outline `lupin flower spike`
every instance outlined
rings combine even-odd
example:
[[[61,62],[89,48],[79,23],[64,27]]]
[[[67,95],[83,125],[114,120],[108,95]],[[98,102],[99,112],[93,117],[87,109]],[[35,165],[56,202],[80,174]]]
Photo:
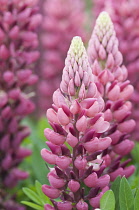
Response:
[[[49,1],[45,1],[42,5],[43,15],[42,29],[40,34],[42,46],[41,49],[41,57],[42,57],[40,69],[40,81],[38,84],[38,98],[39,104],[38,104],[41,115],[45,113],[47,109],[51,107],[52,101],[52,97],[53,93],[59,86],[61,79],[62,74],[62,70],[64,67],[64,62],[72,37],[76,35],[81,36],[84,40],[86,36],[84,32],[84,6],[83,1],[79,0],[53,0]]]
[[[136,30],[138,27],[138,23],[139,19],[138,18],[139,4],[138,0],[134,0],[130,1],[126,0],[122,1],[118,0],[118,1],[107,0],[105,1],[101,0],[97,0],[95,4],[94,10],[93,12],[97,13],[105,9],[105,10],[109,12],[114,23],[117,36],[120,42],[119,45],[120,51],[121,51],[123,55],[124,63],[126,65],[128,72],[128,77],[130,80],[132,85],[134,86],[135,90],[131,98],[133,103],[132,116],[135,120],[136,122],[136,126],[133,132],[132,138],[135,140],[139,141],[139,135],[138,131],[139,121],[139,111],[138,113],[139,105],[138,107],[139,101],[139,88],[138,84],[139,74],[138,76],[139,53],[138,40],[139,34],[138,30]],[[120,9],[119,7],[119,3],[121,4]],[[130,50],[129,48],[130,45]]]
[[[38,9],[31,0],[21,1],[17,0],[9,1],[0,1],[0,70],[0,137],[1,135],[0,144],[0,186],[0,190],[2,194],[2,202],[0,199],[0,205],[2,209],[13,209],[13,205],[17,209],[24,209],[24,207],[16,207],[13,200],[10,201],[10,199],[6,192],[9,191],[5,189],[14,187],[20,179],[21,180],[28,178],[28,173],[25,171],[21,171],[18,166],[26,156],[29,156],[32,152],[28,149],[21,147],[21,143],[25,137],[26,137],[31,133],[28,127],[21,125],[22,119],[29,114],[34,110],[34,105],[30,98],[33,94],[29,91],[32,85],[37,81],[37,77],[32,71],[35,63],[39,56],[39,53],[36,49],[38,45],[38,39],[37,35],[35,31],[38,25],[41,20],[41,15],[37,13]]]
[[[71,210],[71,208],[88,210],[91,206],[95,208],[99,207],[99,201],[102,196],[109,188],[110,176],[102,174],[107,163],[102,157],[103,152],[111,145],[111,137],[102,137],[102,134],[108,130],[109,126],[109,122],[105,121],[103,116],[104,102],[102,98],[97,90],[88,60],[87,54],[80,37],[74,37],[71,43],[67,56],[60,86],[60,89],[56,90],[53,95],[53,101],[54,103],[51,108],[47,110],[47,118],[53,129],[45,128],[44,133],[48,140],[47,144],[50,149],[50,151],[44,148],[41,152],[42,157],[47,163],[55,165],[53,167],[48,175],[48,179],[51,185],[43,185],[42,190],[52,201],[55,207],[51,207],[47,204],[45,205],[45,209],[49,208],[52,209],[61,209],[65,208]],[[62,201],[57,202],[54,200],[59,197]],[[88,193],[85,192],[84,188],[88,188]]]
[[[104,119],[110,122],[110,126],[104,135],[111,137],[112,141],[112,145],[105,153],[105,157],[108,161],[109,169],[108,171],[110,175],[112,181],[119,175],[129,177],[134,171],[134,166],[129,167],[125,168],[126,165],[123,166],[119,161],[133,149],[134,144],[130,139],[130,134],[133,130],[135,126],[135,121],[129,118],[131,112],[132,104],[129,100],[133,92],[133,87],[130,83],[130,81],[126,80],[127,76],[127,72],[126,68],[122,64],[123,59],[118,47],[119,44],[115,33],[113,24],[108,13],[106,12],[101,12],[96,22],[92,36],[89,42],[88,53],[89,58],[92,65],[92,72],[96,75],[95,80],[98,89],[105,101]]]

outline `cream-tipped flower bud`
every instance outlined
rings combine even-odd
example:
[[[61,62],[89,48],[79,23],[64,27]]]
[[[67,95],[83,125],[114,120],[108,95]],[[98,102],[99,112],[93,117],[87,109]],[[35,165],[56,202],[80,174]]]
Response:
[[[93,80],[93,76],[91,71],[90,64],[89,64],[86,51],[82,41],[80,37],[76,36],[78,37],[74,37],[71,43],[67,56],[65,63],[65,67],[63,71],[63,75],[61,85],[60,85],[62,92],[68,95],[73,96],[76,98],[79,96],[81,99],[85,98],[85,94],[86,90],[89,86],[90,82],[94,81]],[[68,83],[66,82],[69,81]]]

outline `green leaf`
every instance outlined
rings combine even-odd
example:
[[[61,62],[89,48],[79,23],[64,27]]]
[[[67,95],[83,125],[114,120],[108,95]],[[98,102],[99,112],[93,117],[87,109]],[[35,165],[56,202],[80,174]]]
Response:
[[[36,193],[28,188],[23,188],[23,192],[33,201],[36,203],[41,205],[42,203],[40,199]]]
[[[119,197],[120,209],[123,210],[133,210],[134,208],[134,196],[133,196],[131,188],[128,182],[124,176],[121,180],[120,184]]]
[[[28,206],[34,208],[32,209],[40,210],[44,210],[44,207],[42,207],[36,204],[26,201],[22,201],[21,203]]]
[[[139,189],[137,189],[136,195],[134,201],[134,210],[139,210]]]
[[[49,198],[45,195],[44,194],[42,191],[42,186],[40,182],[36,180],[35,184],[36,190],[40,199],[41,199],[43,205],[47,203],[50,204],[52,204]]]
[[[119,210],[120,209],[119,202],[119,193],[120,183],[121,179],[119,175],[112,184],[111,188],[114,194],[115,198],[115,204],[116,202],[115,206],[115,210]]]
[[[48,180],[46,176],[49,171],[45,164],[45,162],[42,158],[40,154],[40,150],[41,151],[38,147],[39,146],[34,144],[33,149],[32,160],[31,164],[32,166],[33,174],[35,174],[36,179],[40,181],[42,185],[43,184],[48,184]]]
[[[105,192],[100,201],[100,206],[101,210],[114,210],[115,208],[115,199],[114,194],[112,190],[107,190],[109,191]]]

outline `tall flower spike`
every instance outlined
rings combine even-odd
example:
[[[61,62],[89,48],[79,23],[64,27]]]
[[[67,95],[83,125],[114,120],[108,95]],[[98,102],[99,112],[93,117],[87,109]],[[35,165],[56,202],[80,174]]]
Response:
[[[138,107],[139,101],[139,88],[138,83],[139,75],[138,71],[139,67],[139,53],[138,41],[139,33],[137,29],[139,20],[138,15],[139,7],[138,0],[134,0],[130,1],[127,0],[121,1],[120,0],[116,1],[108,0],[104,1],[100,0],[98,3],[98,0],[97,0],[94,9],[96,13],[97,13],[105,9],[105,10],[109,12],[114,23],[117,36],[120,42],[119,47],[123,55],[124,62],[128,70],[128,77],[130,80],[135,89],[134,93],[132,96],[133,106],[132,115],[133,117],[136,121],[136,127],[133,133],[133,139],[139,141],[139,135],[138,131],[139,123],[139,111],[138,113],[139,105]],[[119,2],[121,5],[120,9],[119,7]],[[102,5],[100,8],[100,4]],[[129,48],[130,45],[130,50]]]
[[[66,57],[67,52],[69,48],[71,40],[74,36],[81,36],[85,40],[86,35],[84,32],[84,22],[85,18],[84,9],[84,5],[82,0],[52,0],[50,1],[45,1],[42,5],[43,15],[42,30],[40,34],[42,47],[41,46],[41,51],[42,57],[40,69],[40,81],[38,84],[38,92],[39,102],[38,106],[40,107],[40,114],[44,114],[46,110],[51,107],[52,101],[52,97],[53,93],[59,86],[61,80],[62,72],[64,65],[64,61]]]
[[[45,128],[44,133],[48,140],[47,144],[51,151],[44,148],[41,152],[42,157],[47,163],[55,165],[48,175],[48,179],[51,185],[43,185],[42,190],[48,197],[52,199],[54,206],[52,209],[61,209],[65,208],[70,209],[74,208],[77,209],[83,208],[87,210],[91,208],[91,206],[95,208],[99,207],[99,201],[104,192],[109,189],[108,184],[109,186],[110,176],[108,175],[104,175],[103,171],[106,166],[106,162],[102,157],[103,151],[107,149],[111,143],[111,138],[107,137],[103,138],[103,133],[108,130],[109,126],[108,122],[104,120],[103,114],[104,102],[97,90],[95,83],[93,81],[93,77],[84,46],[80,37],[74,37],[68,52],[63,73],[60,89],[56,90],[53,95],[53,108],[47,109],[47,117],[53,129]],[[59,197],[62,200],[58,202],[53,200]],[[89,189],[89,193],[85,193],[84,187]],[[48,208],[46,204],[44,208]]]
[[[13,200],[10,200],[10,196],[7,195],[8,189],[14,187],[20,179],[21,180],[28,178],[28,173],[17,168],[22,161],[25,157],[30,155],[31,151],[27,149],[21,147],[21,143],[25,137],[27,137],[30,133],[29,128],[22,125],[21,124],[22,119],[29,114],[34,110],[34,105],[30,98],[33,95],[31,91],[32,86],[37,80],[37,76],[33,72],[34,65],[39,56],[39,53],[36,49],[38,45],[38,38],[36,32],[35,32],[39,23],[41,20],[41,15],[37,12],[38,10],[36,6],[33,1],[27,0],[22,2],[18,0],[9,1],[2,1],[0,0],[0,5],[3,4],[0,7],[0,137],[1,135],[0,144],[0,191],[2,198],[2,202],[0,198],[0,207],[3,209],[22,209],[25,207],[21,207],[15,204]]]
[[[109,130],[104,133],[104,136],[109,136],[112,140],[112,147],[108,148],[108,151],[105,152],[105,158],[108,159],[109,170],[112,182],[116,177],[118,175],[126,175],[126,171],[125,164],[122,168],[119,160],[130,152],[134,146],[133,142],[129,140],[130,136],[129,134],[132,132],[135,126],[135,121],[128,118],[130,117],[132,105],[129,100],[133,92],[133,87],[130,83],[130,81],[126,80],[127,76],[127,72],[126,68],[122,64],[122,56],[118,48],[119,44],[115,33],[113,24],[108,13],[102,12],[97,19],[95,27],[91,38],[89,42],[88,51],[89,58],[92,65],[92,71],[96,76],[95,81],[99,91],[103,97],[106,103],[105,104],[104,119],[110,122],[110,126]],[[134,170],[134,166],[132,166],[130,176]],[[120,166],[120,171],[118,171]]]

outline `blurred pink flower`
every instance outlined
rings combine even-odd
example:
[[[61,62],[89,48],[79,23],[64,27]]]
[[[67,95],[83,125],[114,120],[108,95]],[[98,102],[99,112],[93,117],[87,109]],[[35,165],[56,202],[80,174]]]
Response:
[[[2,187],[2,191],[15,186],[19,180],[25,179],[28,177],[28,173],[17,168],[24,158],[30,155],[31,151],[28,149],[20,147],[22,140],[30,134],[30,130],[26,127],[21,124],[22,119],[33,111],[35,106],[34,105],[30,98],[33,94],[31,91],[31,86],[35,84],[37,80],[37,76],[33,72],[34,65],[37,60],[39,56],[39,52],[37,51],[38,43],[38,38],[36,32],[37,27],[41,20],[41,16],[38,12],[36,5],[33,1],[28,0],[22,1],[16,0],[10,1],[6,1],[0,0],[0,22],[0,134],[1,138],[0,143],[0,155],[1,153],[0,163],[1,167],[0,172],[1,181],[0,186]],[[4,209],[13,209],[12,205],[15,205],[15,209],[20,209],[24,209],[24,207],[18,207],[16,208],[16,204],[12,203],[13,201],[5,202],[6,198],[6,194],[4,196],[3,202],[0,201],[0,207],[2,204]]]
[[[97,15],[103,10],[107,11],[110,15],[114,24],[117,36],[119,40],[119,48],[123,56],[124,63],[127,68],[128,72],[128,77],[130,80],[135,89],[134,93],[132,95],[133,108],[132,111],[132,116],[135,120],[136,121],[136,125],[135,129],[133,133],[133,139],[139,141],[139,136],[138,132],[139,124],[139,110],[138,112],[139,106],[139,87],[138,83],[139,75],[139,49],[138,45],[139,39],[139,29],[138,31],[139,25],[139,18],[138,14],[139,8],[139,1],[137,0],[127,1],[129,0],[116,1],[108,0],[102,1],[104,0],[96,0],[94,5],[93,14]],[[120,8],[119,6],[120,3]],[[130,50],[129,48],[130,45]]]

